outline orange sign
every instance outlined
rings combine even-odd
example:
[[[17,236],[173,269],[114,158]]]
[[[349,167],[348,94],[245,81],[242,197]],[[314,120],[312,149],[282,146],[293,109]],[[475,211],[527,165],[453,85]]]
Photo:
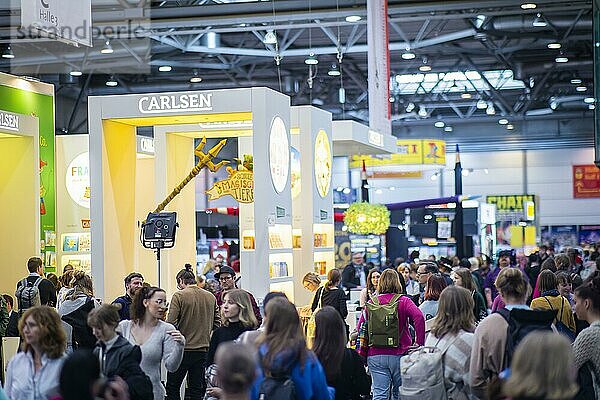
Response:
[[[594,165],[573,165],[573,198],[600,198],[600,170]]]
[[[420,171],[375,171],[371,172],[367,172],[367,179],[394,179],[415,178],[422,178],[424,172]]]

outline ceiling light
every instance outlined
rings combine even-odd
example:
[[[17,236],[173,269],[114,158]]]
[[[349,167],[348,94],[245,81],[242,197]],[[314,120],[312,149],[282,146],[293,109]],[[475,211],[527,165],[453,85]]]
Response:
[[[401,55],[402,59],[407,60],[411,60],[415,58],[416,57],[415,53],[411,52],[408,48],[407,51]]]
[[[106,82],[106,86],[113,87],[117,86],[118,84],[118,83],[114,78],[112,75]]]
[[[445,125],[446,124],[442,121],[436,121],[434,124],[435,127],[438,128],[443,128]]]
[[[438,173],[437,172],[435,173],[432,175],[431,175],[430,179],[433,181],[437,180],[438,176]]]
[[[489,102],[486,111],[487,116],[488,115],[495,115],[495,109],[493,103]]]
[[[504,118],[501,119],[497,122],[501,125],[506,125],[510,122],[506,119]]]
[[[591,97],[587,97],[583,99],[584,103],[589,104],[593,104],[595,102],[595,98]]]
[[[395,102],[395,98],[392,96],[389,97],[389,102],[392,103],[394,103]]]
[[[478,29],[482,27],[485,21],[486,17],[485,15],[481,14],[476,16],[476,28],[478,28]]]
[[[423,106],[419,106],[418,114],[419,116],[424,118],[428,116],[428,114],[426,108]]]
[[[5,49],[2,54],[2,58],[10,59],[14,59],[15,57],[15,56],[10,45],[8,45]]]
[[[109,40],[108,39],[105,43],[105,45],[101,50],[100,52],[103,54],[112,54],[114,51],[111,45]]]
[[[83,73],[81,71],[77,70],[73,70],[68,73],[72,76],[77,77],[82,76]]]
[[[487,107],[488,106],[486,101],[484,100],[478,100],[476,106],[477,109],[486,109]]]
[[[361,16],[357,15],[350,15],[345,17],[345,21],[350,23],[354,23],[359,21],[363,18]]]
[[[551,43],[550,43],[546,46],[550,49],[559,49],[563,46],[559,43],[557,42],[553,42]]]
[[[389,189],[391,191],[395,191],[396,188],[394,186],[390,186]]]
[[[408,113],[412,112],[415,108],[415,104],[411,102],[410,101],[406,108],[406,112]]]
[[[168,65],[162,65],[164,66],[159,66],[158,70],[161,72],[168,72],[172,71],[172,67]]]
[[[273,30],[267,30],[267,32],[264,37],[263,39],[263,43],[266,44],[276,44],[277,42],[277,37]]]
[[[595,105],[593,104],[589,104],[588,107],[588,109],[593,110],[595,109]]]
[[[507,130],[514,130],[514,125],[510,124],[507,124],[506,127]]]
[[[451,126],[445,126],[444,129],[445,132],[453,132],[453,127]]]
[[[532,9],[534,9],[538,6],[534,3],[523,3],[522,5],[521,3],[521,8],[525,10]]]
[[[556,57],[555,60],[556,63],[567,63],[569,61],[567,57],[563,55],[560,55]]]
[[[340,87],[338,91],[338,99],[340,104],[345,104],[346,100],[346,96],[345,89],[346,88]]]
[[[306,65],[317,65],[319,61],[318,60],[315,56],[314,53],[310,53],[308,57],[304,61]]]
[[[423,65],[419,67],[419,71],[424,72],[428,72],[432,70],[432,67],[428,65]]]
[[[328,71],[328,75],[334,77],[340,76],[341,75],[341,71],[340,71],[335,63],[331,65],[331,69]]]
[[[464,99],[471,99],[472,97],[472,95],[468,92],[466,90],[461,94],[461,98]]]
[[[202,80],[202,78],[198,76],[194,76],[190,78],[190,83],[200,83]]]
[[[581,84],[582,82],[582,80],[581,79],[573,78],[575,79],[571,79],[570,83],[573,84]]]
[[[583,92],[587,91],[587,87],[585,86],[577,86],[576,89],[577,92]]]
[[[547,23],[541,13],[537,13],[537,14],[532,24],[535,27],[546,27],[547,25]]]

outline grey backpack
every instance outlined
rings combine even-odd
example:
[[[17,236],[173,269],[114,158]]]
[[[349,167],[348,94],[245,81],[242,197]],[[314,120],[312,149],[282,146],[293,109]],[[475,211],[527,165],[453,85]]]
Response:
[[[34,283],[30,284],[26,278],[21,281],[21,284],[15,293],[19,306],[19,316],[22,316],[25,311],[30,308],[41,305],[41,298],[39,288],[40,283],[42,282],[42,278],[38,277]]]

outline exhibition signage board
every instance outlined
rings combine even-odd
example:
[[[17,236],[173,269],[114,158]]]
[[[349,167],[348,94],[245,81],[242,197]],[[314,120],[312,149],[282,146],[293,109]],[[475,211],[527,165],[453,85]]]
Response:
[[[252,171],[236,171],[238,170],[230,172],[229,178],[214,183],[213,187],[206,192],[209,201],[215,200],[221,197],[228,195],[232,197],[240,203],[252,203],[254,200],[254,177]]]
[[[21,35],[35,35],[36,31],[44,32],[50,39],[57,39],[77,46],[81,44],[92,48],[92,19],[91,0],[21,0]]]
[[[352,155],[350,162],[350,168],[361,168],[363,159],[366,166],[371,167],[395,165],[435,165],[446,166],[446,144],[444,140],[424,139],[422,140],[397,140],[396,144],[397,148],[396,153],[389,155],[379,155],[375,156],[363,155]]]
[[[27,81],[21,78],[7,74],[0,73],[0,109],[8,113],[19,114],[38,117],[39,141],[40,150],[39,154],[40,162],[40,221],[41,237],[44,241],[45,247],[42,251],[54,251],[55,241],[55,186],[54,101],[54,89],[53,85],[43,83]],[[27,129],[23,125],[24,119],[19,117],[19,130]]]
[[[252,95],[250,90],[244,89],[232,89],[230,90],[196,91],[176,92],[169,92],[157,94],[139,94],[123,95],[117,100],[103,104],[102,113],[102,118],[116,119],[145,118],[152,117],[161,118],[165,116],[232,113],[252,111]],[[171,125],[178,121],[168,120],[165,124]]]
[[[1,129],[19,132],[19,116],[15,114],[6,112],[4,111],[0,111],[0,129]]]
[[[524,214],[528,202],[533,203],[533,207],[535,207],[535,196],[533,195],[523,194],[525,195],[492,195],[486,197],[486,203],[493,204],[496,206],[496,216],[498,221],[510,221],[514,220],[518,221]]]
[[[389,38],[387,17],[388,19],[388,11],[387,0],[369,0],[367,3],[367,41],[369,50],[368,53],[368,79],[369,117],[370,127],[383,134],[391,134],[391,111],[389,83],[390,71]]]
[[[600,198],[600,169],[594,165],[572,165],[573,177],[573,198]]]

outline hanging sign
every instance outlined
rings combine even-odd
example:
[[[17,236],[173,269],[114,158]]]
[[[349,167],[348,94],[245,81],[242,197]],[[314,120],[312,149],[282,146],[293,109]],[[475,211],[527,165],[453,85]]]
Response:
[[[444,140],[430,139],[418,139],[416,140],[397,140],[396,144],[397,148],[396,153],[389,155],[377,155],[373,156],[367,155],[353,155],[350,160],[350,168],[361,168],[363,159],[367,167],[385,166],[394,165],[437,165],[446,166],[446,144]]]
[[[21,0],[21,29],[19,34],[23,36],[31,35],[35,35],[36,31],[43,32],[49,37],[63,41],[77,46],[81,44],[92,48],[92,23],[91,0]]]
[[[2,111],[0,111],[0,129],[2,129],[14,131],[19,131],[19,116],[14,114]]]
[[[391,134],[391,105],[389,101],[390,95],[389,85],[390,77],[390,64],[389,45],[388,22],[388,0],[369,0],[367,3],[367,33],[368,55],[368,88],[369,110],[369,126],[381,134]]]
[[[573,165],[573,198],[600,198],[600,169],[594,165]]]
[[[215,182],[212,188],[206,192],[209,201],[228,195],[232,197],[240,203],[250,203],[254,202],[254,185],[253,172],[245,170],[230,170],[230,175],[227,179]]]

